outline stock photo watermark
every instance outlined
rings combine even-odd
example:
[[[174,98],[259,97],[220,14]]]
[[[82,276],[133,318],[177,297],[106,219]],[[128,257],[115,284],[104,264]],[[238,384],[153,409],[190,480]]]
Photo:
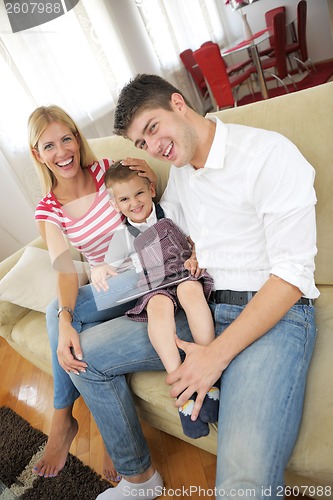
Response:
[[[332,486],[304,486],[291,487],[287,486],[280,486],[275,489],[270,486],[266,487],[262,486],[258,492],[253,488],[233,488],[227,491],[222,488],[215,487],[213,488],[204,488],[200,486],[194,486],[175,488],[158,487],[154,488],[150,491],[148,489],[148,494],[159,496],[171,497],[188,498],[192,497],[199,498],[219,498],[223,497],[228,498],[256,498],[260,497],[285,498],[297,496],[305,496],[309,495],[323,498],[332,496]],[[123,495],[132,498],[139,498],[147,494],[147,489],[129,487],[125,486],[123,490]]]
[[[14,33],[26,30],[44,24],[57,18],[65,14],[74,8],[78,4],[79,0],[38,0],[34,1],[24,0],[3,0],[12,31]]]

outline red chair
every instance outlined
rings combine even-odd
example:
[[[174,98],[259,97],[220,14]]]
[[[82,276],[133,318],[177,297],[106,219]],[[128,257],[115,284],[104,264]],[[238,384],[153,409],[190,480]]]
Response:
[[[250,78],[250,74],[248,70],[233,76],[228,76],[226,66],[217,43],[202,45],[198,50],[194,51],[194,57],[198,64],[203,74],[213,102],[215,103],[217,110],[226,107],[237,106],[237,93],[234,97],[233,88],[237,90],[241,84]]]
[[[228,65],[226,61],[225,62],[227,70],[227,72],[229,76],[243,70],[246,66],[250,65],[253,62],[251,58],[246,59],[246,60],[236,63],[232,65]],[[202,47],[215,43],[211,41],[207,41],[200,45]]]
[[[311,67],[316,71],[314,64],[308,56],[306,33],[307,8],[307,4],[306,0],[301,0],[297,6],[297,42],[287,45],[286,50],[287,56],[293,53],[297,53],[298,57],[294,56],[293,59],[295,59],[297,63],[305,68],[309,73],[309,69],[307,63],[310,63]]]
[[[206,82],[204,76],[197,63],[194,57],[192,49],[187,49],[180,54],[180,58],[193,80],[197,88],[202,101],[203,108],[205,108],[207,98],[210,98],[210,96]]]
[[[286,17],[285,12],[280,12],[274,16],[273,23],[274,49],[274,55],[261,61],[261,64],[264,72],[268,72],[268,69],[275,68],[276,73],[270,72],[269,73],[272,77],[282,84],[288,94],[289,90],[283,80],[288,77],[294,86],[295,90],[298,90],[296,85],[290,74],[288,72],[286,50]],[[256,73],[256,68],[254,66],[248,70],[252,73]]]
[[[273,30],[273,20],[275,15],[282,12],[283,14],[286,11],[285,6],[281,6],[270,10],[265,13],[265,18],[266,26],[269,30]],[[269,37],[269,47],[259,52],[260,57],[261,56],[268,56],[273,54],[274,50],[274,34],[272,33]]]

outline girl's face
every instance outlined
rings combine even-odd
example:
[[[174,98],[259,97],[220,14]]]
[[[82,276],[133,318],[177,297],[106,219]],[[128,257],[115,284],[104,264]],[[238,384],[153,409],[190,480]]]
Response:
[[[33,149],[33,154],[40,162],[45,164],[53,173],[58,181],[62,179],[70,179],[76,176],[81,169],[80,160],[80,146],[78,137],[73,134],[67,125],[57,122],[52,122],[41,135],[37,145],[37,149]]]
[[[113,202],[116,209],[121,212],[132,221],[138,223],[145,222],[151,213],[152,211],[152,199],[155,195],[155,189],[152,183],[148,184],[145,178],[143,178],[136,175],[125,182],[118,182],[113,184],[112,188]]]

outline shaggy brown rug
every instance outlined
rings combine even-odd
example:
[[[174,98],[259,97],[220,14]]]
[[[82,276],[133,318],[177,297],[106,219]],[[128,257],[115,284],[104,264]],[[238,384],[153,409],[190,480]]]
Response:
[[[0,407],[0,480],[9,490],[8,495],[13,494],[23,500],[94,500],[102,492],[112,485],[70,453],[64,468],[56,478],[42,478],[32,473],[32,468],[43,452],[47,436],[40,431],[34,428],[26,421],[12,410],[6,407]]]

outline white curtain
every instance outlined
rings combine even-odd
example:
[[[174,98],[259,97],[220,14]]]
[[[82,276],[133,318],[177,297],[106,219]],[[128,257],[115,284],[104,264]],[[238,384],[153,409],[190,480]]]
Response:
[[[192,102],[199,110],[202,106],[195,87],[183,65],[180,61],[179,53],[189,48],[196,50],[204,42],[210,40],[217,43],[222,47],[227,44],[224,16],[224,7],[220,7],[224,0],[135,0],[136,4],[144,23],[152,45],[157,55],[163,75],[169,80],[174,82],[179,88],[185,92]]]
[[[80,0],[74,9],[53,21],[13,34],[6,14],[4,1],[0,3],[0,171],[6,198],[0,197],[0,260],[37,235],[33,219],[34,209],[41,196],[40,186],[28,152],[26,127],[29,114],[39,105],[57,104],[64,108],[78,123],[88,138],[111,135],[113,127],[113,110],[120,90],[127,81],[138,72],[157,72],[174,83],[190,97],[194,95],[193,86],[179,58],[179,53],[189,47],[195,48],[209,38],[222,44],[224,39],[221,17],[218,6],[219,0]],[[10,247],[5,248],[2,229],[8,236]],[[8,224],[8,212],[19,214]],[[24,221],[25,231],[21,231],[23,213],[28,222]]]
[[[1,111],[0,126],[0,173],[2,180],[2,194],[0,202],[0,230],[1,236],[0,259],[2,259],[37,235],[34,220],[34,208],[42,195],[38,179],[29,156],[27,141],[27,121],[31,112],[39,105],[57,104],[61,106],[77,121],[88,137],[94,137],[111,135],[113,126],[113,109],[120,89],[133,74],[118,39],[117,32],[111,21],[107,10],[103,1],[93,2],[89,0],[81,0],[73,10],[62,16],[45,24],[17,33],[12,33],[2,1],[0,5],[0,106]],[[16,215],[16,219],[8,218],[8,212]]]

